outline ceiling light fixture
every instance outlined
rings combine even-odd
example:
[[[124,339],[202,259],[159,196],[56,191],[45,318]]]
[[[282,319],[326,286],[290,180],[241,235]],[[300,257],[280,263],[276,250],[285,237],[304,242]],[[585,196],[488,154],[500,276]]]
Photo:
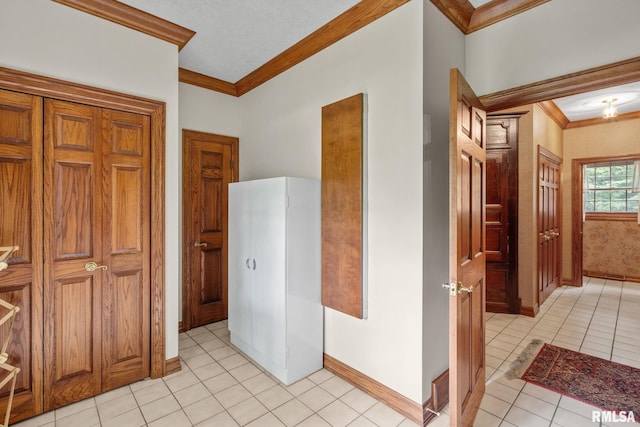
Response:
[[[611,105],[616,101],[617,101],[617,98],[611,98],[609,99],[601,101],[609,106],[604,108],[602,115],[604,119],[611,119],[617,116],[618,112],[615,106]]]

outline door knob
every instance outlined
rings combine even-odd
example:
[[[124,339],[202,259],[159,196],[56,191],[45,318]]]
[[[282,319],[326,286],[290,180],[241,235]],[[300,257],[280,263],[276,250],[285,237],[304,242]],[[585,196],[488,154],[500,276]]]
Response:
[[[449,289],[449,292],[450,296],[455,296],[464,292],[468,293],[472,293],[474,291],[474,287],[473,286],[469,287],[468,288],[463,286],[462,283],[445,283],[441,286],[446,289]]]
[[[205,242],[201,242],[203,243],[196,241],[194,244],[195,247],[206,247],[209,245]]]
[[[90,272],[92,272],[96,270],[101,269],[105,271],[108,270],[108,266],[106,265],[98,265],[97,263],[93,262],[89,262],[85,264],[85,271]]]

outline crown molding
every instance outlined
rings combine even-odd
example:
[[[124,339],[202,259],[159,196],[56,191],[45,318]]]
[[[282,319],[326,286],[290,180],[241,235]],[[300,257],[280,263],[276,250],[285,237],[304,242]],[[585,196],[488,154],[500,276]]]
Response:
[[[120,2],[113,0],[53,0],[53,1],[127,27],[166,41],[177,45],[180,51],[196,33],[191,30],[145,12]]]
[[[540,5],[551,0],[494,0],[476,9],[468,0],[430,0],[450,21],[466,35],[479,30],[500,21]]]
[[[588,119],[568,122],[566,129],[570,129],[588,126],[603,124],[608,124],[621,121],[635,119],[640,119],[640,111],[620,114],[614,118],[610,119],[598,118]]]
[[[485,109],[491,112],[539,102],[557,98],[591,91],[638,81],[640,80],[640,56],[625,60],[537,82],[481,96],[480,99]]]
[[[474,6],[467,0],[431,0],[431,3],[435,5],[457,28],[465,34],[468,34],[468,29],[472,16],[475,11]]]
[[[354,6],[302,40],[269,61],[240,80],[235,83],[239,97],[296,65],[331,45],[408,2],[410,0],[363,0]]]
[[[565,129],[570,122],[570,121],[553,100],[546,100],[538,103],[538,105],[561,129]]]
[[[225,94],[234,96],[238,96],[236,85],[232,83],[182,68],[179,68],[179,82],[190,84]]]

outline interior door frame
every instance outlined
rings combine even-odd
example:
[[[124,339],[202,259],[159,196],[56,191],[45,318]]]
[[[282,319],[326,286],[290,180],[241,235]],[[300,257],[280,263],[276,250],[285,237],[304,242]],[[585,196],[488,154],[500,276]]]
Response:
[[[616,155],[612,156],[603,156],[573,159],[571,167],[572,174],[571,185],[571,200],[572,204],[571,209],[572,233],[572,274],[571,285],[579,287],[582,286],[583,268],[583,214],[582,210],[583,204],[583,166],[587,164],[600,162],[624,160],[639,160],[638,155]]]
[[[165,275],[164,271],[165,251],[165,154],[166,139],[165,128],[166,107],[164,102],[152,100],[34,74],[0,67],[0,88],[43,97],[146,115],[150,117],[151,127],[151,201],[150,266],[151,270],[150,281],[150,378],[161,378],[167,371],[166,349],[165,300]],[[34,357],[42,357],[40,348],[40,353],[34,352]]]
[[[239,179],[239,138],[227,136],[212,133],[183,129],[182,132],[182,210],[186,206],[193,206],[193,201],[191,195],[190,177],[191,157],[191,139],[198,138],[207,140],[210,142],[229,145],[231,147],[232,167],[232,182],[237,182]],[[193,256],[193,248],[191,244],[192,225],[183,212],[182,219],[182,260],[182,317],[179,323],[179,331],[183,332],[191,329],[194,321],[192,308],[190,304],[192,297],[190,284],[192,276],[190,257]],[[228,248],[228,241],[223,242],[226,251]]]

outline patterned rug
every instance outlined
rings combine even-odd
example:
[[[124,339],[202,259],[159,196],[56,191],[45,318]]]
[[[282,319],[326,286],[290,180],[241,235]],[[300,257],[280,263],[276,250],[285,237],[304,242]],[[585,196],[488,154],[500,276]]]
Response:
[[[534,340],[513,365],[507,377],[514,378],[519,377],[524,380],[561,394],[574,398],[607,411],[626,412],[632,411],[636,414],[640,414],[640,369],[544,343],[538,340]],[[526,363],[531,359],[531,354],[536,354],[530,364]],[[539,348],[537,355],[534,351]]]

